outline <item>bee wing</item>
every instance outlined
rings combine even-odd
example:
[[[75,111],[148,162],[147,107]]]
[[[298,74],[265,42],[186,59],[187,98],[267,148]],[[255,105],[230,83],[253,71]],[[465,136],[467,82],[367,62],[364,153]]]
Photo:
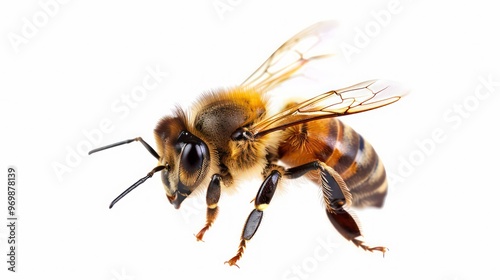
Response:
[[[303,30],[291,38],[278,48],[255,72],[242,83],[241,87],[251,87],[264,92],[270,90],[291,77],[303,66],[310,61],[333,55],[334,54],[313,54],[320,43],[325,42],[325,38],[337,25],[335,21],[323,21],[315,24]]]
[[[281,130],[291,126],[316,120],[321,119],[353,114],[371,110],[388,105],[399,100],[405,93],[403,89],[393,82],[381,80],[369,80],[344,88],[327,92],[288,108],[283,111],[256,123],[248,130],[257,138],[274,131]]]

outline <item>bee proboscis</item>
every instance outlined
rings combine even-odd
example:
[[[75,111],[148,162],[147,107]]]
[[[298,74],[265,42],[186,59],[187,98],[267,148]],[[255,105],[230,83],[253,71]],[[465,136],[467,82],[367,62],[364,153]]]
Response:
[[[240,85],[232,88],[216,90],[201,96],[188,113],[179,108],[159,121],[154,131],[156,150],[139,137],[92,150],[88,154],[135,141],[140,141],[158,161],[157,166],[112,201],[110,208],[119,200],[154,174],[159,171],[168,200],[176,209],[196,190],[206,191],[206,223],[196,236],[197,240],[202,240],[206,232],[213,224],[219,212],[218,204],[221,192],[233,188],[235,179],[249,173],[262,175],[263,181],[254,200],[255,208],[249,215],[244,226],[236,254],[225,263],[236,265],[241,258],[248,242],[255,234],[277,188],[283,180],[305,176],[320,186],[327,216],[334,227],[342,236],[364,250],[386,252],[386,246],[370,246],[365,242],[357,220],[350,214],[349,207],[382,206],[387,192],[387,183],[385,169],[374,149],[363,137],[336,117],[358,113],[378,108],[398,101],[404,93],[395,83],[382,80],[370,80],[344,88],[326,92],[304,101],[287,103],[279,113],[271,115],[268,111],[268,101],[265,95],[278,85],[295,76],[304,65],[313,60],[320,59],[328,55],[313,55],[311,50],[323,42],[321,35],[335,27],[335,22],[327,21],[312,25],[291,38],[280,47],[247,79]],[[291,60],[286,60],[289,56],[296,56]]]

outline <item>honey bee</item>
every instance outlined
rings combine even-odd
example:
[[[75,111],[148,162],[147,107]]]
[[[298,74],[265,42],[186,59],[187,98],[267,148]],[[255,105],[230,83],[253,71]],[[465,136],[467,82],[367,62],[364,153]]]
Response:
[[[322,35],[335,27],[336,23],[328,21],[315,24],[298,33],[281,46],[247,79],[240,85],[233,88],[217,90],[203,95],[194,103],[192,111],[187,112],[178,107],[172,114],[161,119],[154,130],[157,152],[140,137],[120,142],[92,150],[89,154],[138,140],[158,161],[157,166],[113,200],[110,207],[158,171],[169,202],[178,210],[184,200],[198,188],[206,189],[206,223],[196,235],[197,240],[202,240],[206,232],[213,224],[219,212],[218,202],[222,192],[234,188],[235,180],[249,174],[260,174],[263,180],[254,200],[255,208],[249,215],[244,225],[236,254],[225,263],[237,266],[249,241],[257,231],[265,211],[272,199],[275,191],[283,180],[306,176],[320,187],[327,216],[334,227],[342,236],[364,250],[386,252],[386,246],[370,246],[364,241],[358,222],[350,213],[349,207],[382,207],[387,191],[387,183],[385,169],[374,149],[363,137],[336,117],[358,113],[378,108],[398,101],[403,94],[394,83],[381,80],[370,80],[344,88],[326,92],[301,102],[289,102],[278,114],[269,114],[266,94],[284,81],[296,76],[298,70],[308,62],[326,57],[328,54],[312,55],[312,49],[322,42]]]

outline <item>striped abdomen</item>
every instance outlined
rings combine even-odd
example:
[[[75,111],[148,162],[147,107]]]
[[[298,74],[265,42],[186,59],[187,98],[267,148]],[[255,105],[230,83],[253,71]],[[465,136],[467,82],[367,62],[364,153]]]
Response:
[[[286,129],[283,133],[283,141],[279,148],[279,157],[282,162],[292,167],[316,160],[323,161],[341,175],[353,196],[352,205],[357,207],[370,206],[382,207],[387,191],[387,184],[385,170],[381,161],[372,146],[364,140],[362,136],[336,118],[331,118],[297,125]],[[318,174],[311,174],[309,178],[318,183]]]

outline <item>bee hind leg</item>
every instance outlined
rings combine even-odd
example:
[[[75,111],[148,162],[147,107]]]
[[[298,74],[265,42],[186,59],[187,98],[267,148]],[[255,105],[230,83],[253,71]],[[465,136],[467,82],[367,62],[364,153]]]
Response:
[[[204,227],[195,235],[198,241],[203,241],[203,237],[205,233],[212,225],[216,218],[218,214],[219,209],[217,205],[220,197],[221,192],[221,188],[220,184],[221,180],[221,176],[218,174],[214,174],[211,180],[207,189],[206,200],[207,206],[206,219],[206,223]]]
[[[309,163],[288,169],[285,174],[291,179],[299,177],[310,171],[319,170],[321,179],[321,185],[328,218],[334,227],[343,237],[352,242],[357,246],[363,249],[371,252],[376,251],[381,251],[384,255],[388,248],[381,246],[371,247],[366,244],[357,221],[349,212],[344,209],[344,206],[349,205],[352,199],[350,192],[341,176],[332,168],[320,161],[314,161]]]
[[[372,247],[366,244],[357,222],[345,209],[342,208],[331,211],[326,211],[328,217],[330,221],[335,228],[343,237],[352,242],[357,246],[367,251],[373,252],[374,251],[380,251],[384,256],[388,249],[388,248],[381,246]]]
[[[382,246],[371,247],[364,242],[364,239],[357,221],[344,207],[346,200],[345,198],[348,197],[350,202],[350,193],[345,185],[345,183],[338,173],[331,168],[330,167],[321,169],[322,185],[324,199],[326,206],[326,213],[330,221],[336,230],[346,239],[354,243],[358,247],[370,252],[377,251],[381,251],[385,256],[385,253],[388,249]],[[342,194],[338,191],[347,192],[347,195]]]

